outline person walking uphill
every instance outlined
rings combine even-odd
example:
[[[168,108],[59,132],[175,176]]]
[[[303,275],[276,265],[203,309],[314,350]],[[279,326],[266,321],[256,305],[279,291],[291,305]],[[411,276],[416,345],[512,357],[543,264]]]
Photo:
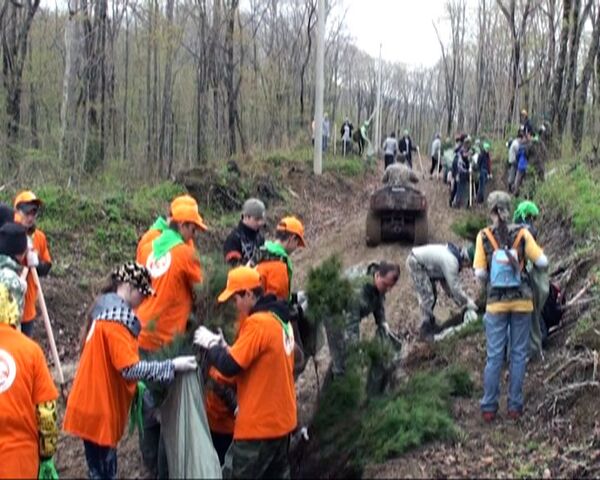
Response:
[[[39,345],[18,331],[23,311],[24,283],[19,280],[20,265],[15,260],[25,257],[27,249],[27,234],[24,226],[7,223],[0,228],[0,449],[0,478],[58,478],[52,458],[56,450],[59,432],[56,423],[57,414],[56,407],[58,392],[54,384],[42,350]]]
[[[526,267],[531,283],[533,295],[534,310],[531,318],[530,339],[530,348],[529,357],[532,359],[543,358],[543,353],[542,348],[543,342],[547,336],[547,329],[542,314],[543,309],[549,294],[550,286],[548,267],[540,268],[528,261]],[[535,219],[539,216],[539,210],[536,204],[530,201],[524,201],[519,203],[513,215],[513,223],[520,225],[528,229],[528,230],[537,242],[537,229],[534,224]]]
[[[264,237],[260,230],[265,225],[266,219],[266,209],[264,203],[260,200],[255,198],[251,198],[245,201],[242,210],[241,219],[237,226],[232,230],[226,239],[223,246],[225,261],[231,266],[246,265],[250,263],[253,265],[257,262],[260,248],[264,243]]]
[[[184,333],[193,307],[194,293],[199,288],[202,281],[202,272],[199,257],[195,249],[188,244],[195,237],[196,233],[207,229],[197,207],[189,204],[180,204],[172,208],[171,222],[158,238],[142,247],[142,255],[152,278],[152,286],[156,294],[145,299],[135,312],[142,326],[139,338],[140,356],[145,359],[162,348],[170,344],[176,336]],[[154,411],[156,407],[150,392],[146,392],[144,407],[144,431],[140,435],[140,444],[144,462],[154,476],[167,476],[166,457],[160,438],[160,426]]]
[[[46,236],[36,225],[37,215],[43,203],[32,191],[23,191],[16,196],[14,200],[15,214],[15,221],[25,226],[28,232],[29,242],[28,254],[24,263],[29,269],[36,268],[39,277],[47,276],[51,268],[52,262]],[[36,307],[37,293],[37,288],[34,280],[33,275],[30,271],[27,276],[27,288],[22,323],[21,328],[23,333],[29,337],[33,334],[34,321],[37,315]]]
[[[85,336],[78,368],[68,400],[63,427],[65,431],[83,440],[89,478],[96,479],[114,479],[117,475],[117,445],[124,432],[138,380],[168,383],[174,379],[175,372],[193,370],[197,368],[195,356],[185,356],[163,361],[142,361],[139,356],[137,340],[141,327],[133,311],[145,298],[153,294],[150,275],[147,268],[132,262],[120,266],[114,270],[92,308],[87,320]]]
[[[510,354],[508,398],[508,417],[517,420],[522,414],[524,405],[523,388],[529,343],[530,323],[533,307],[531,282],[524,268],[525,261],[529,260],[540,269],[547,266],[548,260],[529,231],[522,226],[510,224],[511,196],[505,192],[496,191],[489,194],[487,202],[492,225],[478,233],[473,266],[477,277],[486,288],[487,304],[484,318],[487,346],[487,358],[484,374],[484,393],[480,403],[483,420],[489,423],[495,419],[498,406],[500,380],[509,328],[510,330]]]
[[[272,294],[264,296],[259,271],[249,267],[241,266],[231,270],[228,274],[226,289],[217,297],[220,303],[233,300],[242,320],[237,340],[231,348],[224,345],[220,336],[202,326],[196,331],[194,343],[208,350],[208,361],[223,374],[236,379],[238,400],[238,411],[234,428],[234,440],[226,455],[223,471],[224,478],[290,478],[290,467],[288,457],[290,434],[296,427],[297,422],[294,377],[294,334],[287,316],[288,309],[286,304],[278,301]]]
[[[412,170],[412,152],[417,150],[413,143],[412,139],[409,135],[409,131],[406,129],[404,132],[404,136],[400,139],[399,144],[399,150],[400,154],[404,156],[404,161]]]
[[[459,273],[465,265],[469,265],[472,261],[472,249],[464,247],[462,249],[451,243],[446,244],[431,244],[413,248],[406,261],[406,266],[411,275],[418,298],[421,316],[420,334],[423,339],[431,339],[438,330],[434,314],[434,310],[437,299],[437,292],[436,283],[440,282],[442,287],[450,298],[461,308],[466,306],[467,310],[477,311],[477,306],[474,301],[465,294],[460,283]]]
[[[395,163],[395,159],[397,154],[398,148],[398,143],[396,139],[396,135],[395,132],[392,132],[389,137],[387,137],[383,144],[382,148],[384,151],[384,170],[390,165]]]

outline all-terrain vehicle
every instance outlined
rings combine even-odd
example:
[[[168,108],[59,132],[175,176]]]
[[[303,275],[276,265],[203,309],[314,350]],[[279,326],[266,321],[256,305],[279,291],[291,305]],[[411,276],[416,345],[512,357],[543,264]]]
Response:
[[[371,195],[369,209],[366,221],[366,246],[376,246],[383,241],[396,240],[403,238],[413,240],[415,245],[421,245],[426,243],[428,239],[427,202],[425,195],[420,191],[410,186],[387,185],[377,190]]]

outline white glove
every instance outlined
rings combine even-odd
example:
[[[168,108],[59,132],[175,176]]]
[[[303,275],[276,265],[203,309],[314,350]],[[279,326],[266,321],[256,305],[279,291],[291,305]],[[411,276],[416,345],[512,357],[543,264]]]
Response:
[[[221,340],[221,336],[214,333],[204,326],[200,326],[196,331],[194,335],[194,344],[204,348],[209,349],[215,346],[220,344]]]
[[[228,344],[224,336],[223,332],[221,328],[218,328],[218,334],[220,338],[220,340],[219,345],[223,347],[228,347]]]
[[[475,312],[477,312],[478,308],[474,301],[470,299],[469,299],[467,303],[467,310],[471,310]]]
[[[492,174],[488,174],[488,180],[489,180],[493,179],[493,175]]]
[[[180,356],[174,358],[171,360],[174,366],[174,370],[177,372],[182,372],[196,370],[198,365],[195,356]]]
[[[387,322],[383,322],[381,325],[381,326],[387,335],[389,335],[391,334],[391,330],[388,323]]]
[[[303,291],[298,291],[297,294],[297,302],[304,312],[306,312],[308,307],[308,298],[305,292]]]
[[[39,258],[37,252],[33,249],[29,249],[27,252],[27,266],[30,268],[34,268],[38,266],[39,264]]]

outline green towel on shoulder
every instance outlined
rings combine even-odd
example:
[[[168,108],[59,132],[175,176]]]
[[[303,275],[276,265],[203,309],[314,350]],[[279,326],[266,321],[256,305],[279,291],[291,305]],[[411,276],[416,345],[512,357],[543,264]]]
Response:
[[[152,242],[153,255],[155,260],[158,260],[168,253],[171,249],[180,244],[184,244],[183,239],[180,233],[170,228],[167,228],[162,231],[161,235]]]

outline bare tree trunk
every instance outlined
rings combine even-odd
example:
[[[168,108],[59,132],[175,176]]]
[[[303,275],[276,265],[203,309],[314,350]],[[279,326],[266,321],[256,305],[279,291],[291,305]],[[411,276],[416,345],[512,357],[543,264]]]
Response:
[[[61,112],[60,111],[61,125],[61,130],[59,146],[59,161],[61,165],[65,165],[71,168],[71,175],[76,167],[74,142],[75,138],[74,131],[76,115],[75,108],[75,99],[76,80],[79,63],[79,53],[80,31],[78,23],[75,16],[79,6],[78,0],[73,0],[69,5],[69,15],[66,22],[64,38],[65,44],[65,69],[63,78]]]
[[[124,87],[123,110],[122,141],[122,157],[125,163],[127,162],[128,156],[128,132],[129,124],[128,113],[129,91],[129,77],[130,39],[130,32],[129,9],[128,1],[125,0],[125,44]]]
[[[550,118],[552,124],[558,132],[558,115],[563,87],[563,82],[565,66],[566,62],[569,33],[571,25],[570,20],[571,16],[572,0],[563,0],[563,13],[560,39],[559,52],[556,70],[554,73],[554,81],[552,89],[552,105]]]
[[[13,168],[15,164],[14,152],[13,148],[16,144],[19,136],[21,117],[21,103],[23,70],[28,49],[28,39],[34,16],[38,9],[41,0],[30,0],[21,4],[16,2],[5,0],[2,10],[0,33],[2,41],[2,79],[6,91],[5,110],[7,117],[6,131],[9,148],[8,156],[9,168]]]
[[[166,5],[166,26],[167,32],[166,36],[168,45],[166,57],[163,87],[162,106],[162,112],[160,126],[159,141],[158,141],[160,152],[158,166],[158,175],[162,177],[165,171],[170,175],[170,168],[164,168],[172,164],[172,157],[168,156],[171,151],[169,148],[169,133],[172,129],[171,121],[173,116],[172,111],[172,75],[174,51],[171,38],[173,28],[174,0],[167,0]]]
[[[239,0],[229,0],[227,16],[227,26],[225,38],[226,64],[226,74],[225,78],[227,95],[228,113],[228,132],[229,136],[228,149],[229,156],[236,155],[236,105],[237,101],[234,83],[235,66],[234,59],[234,43],[233,39],[235,27],[235,21]]]
[[[582,78],[576,94],[576,100],[572,123],[573,125],[573,143],[576,151],[580,151],[582,141],[585,109],[587,101],[587,96],[589,84],[593,72],[594,62],[598,54],[600,38],[600,6],[598,6],[593,29],[591,42],[582,75]]]

